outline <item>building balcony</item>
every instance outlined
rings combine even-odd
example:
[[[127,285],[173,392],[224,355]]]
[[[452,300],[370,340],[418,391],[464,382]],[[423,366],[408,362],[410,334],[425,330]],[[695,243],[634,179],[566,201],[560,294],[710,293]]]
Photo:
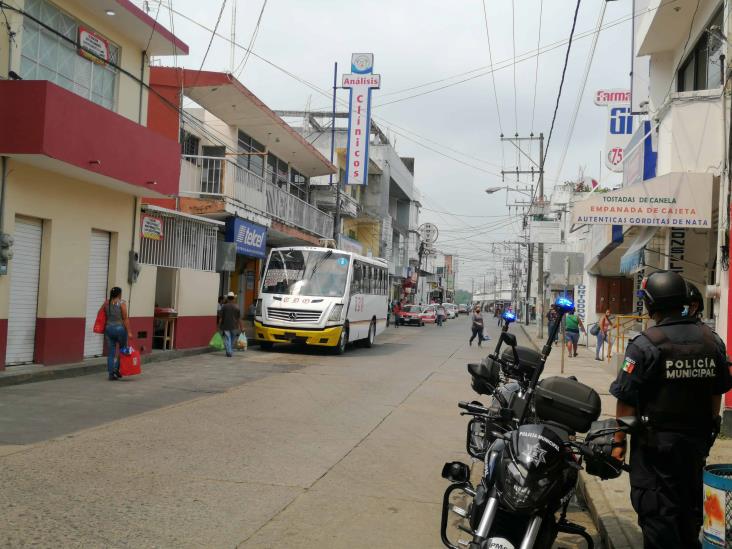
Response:
[[[337,207],[336,204],[337,194],[335,190],[329,187],[316,187],[312,192],[316,203],[319,208],[325,211],[331,212],[335,212]],[[359,212],[359,203],[346,193],[340,192],[341,208],[341,215],[354,218],[358,216]]]
[[[677,51],[681,49],[689,33],[689,26],[694,16],[694,27],[692,31],[693,43],[704,25],[721,3],[716,0],[677,0],[670,2],[663,0],[640,0],[635,3],[635,12],[640,14],[635,20],[635,40],[636,54],[641,56],[671,51]]]
[[[243,168],[228,158],[184,155],[181,160],[180,181],[180,195],[204,198],[215,198],[249,210],[256,214],[267,216],[286,224],[324,238],[330,238],[333,233],[333,218],[324,212],[252,172]]]
[[[177,195],[179,176],[179,147],[178,143],[46,80],[28,81],[0,81],[0,154],[40,168],[111,188],[125,193],[143,196]]]
[[[658,137],[657,176],[672,172],[695,172],[702,173],[721,166],[724,155],[724,127],[722,99],[719,90],[707,90],[703,91],[674,93],[670,104],[659,122]]]

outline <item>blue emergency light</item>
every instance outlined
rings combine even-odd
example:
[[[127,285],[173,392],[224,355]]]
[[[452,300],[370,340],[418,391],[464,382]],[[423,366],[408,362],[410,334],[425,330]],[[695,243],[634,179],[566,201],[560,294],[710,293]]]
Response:
[[[570,312],[574,310],[574,304],[572,300],[566,297],[561,297],[561,296],[556,299],[555,306],[561,311],[565,313]]]
[[[501,316],[503,320],[507,323],[510,323],[516,321],[516,314],[513,312],[509,310],[503,312]]]

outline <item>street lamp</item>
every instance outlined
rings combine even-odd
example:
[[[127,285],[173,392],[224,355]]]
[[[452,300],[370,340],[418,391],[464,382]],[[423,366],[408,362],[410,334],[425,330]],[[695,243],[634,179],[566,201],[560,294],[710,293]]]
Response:
[[[530,190],[526,189],[522,189],[517,187],[503,186],[499,186],[497,187],[490,187],[484,190],[488,194],[492,194],[501,190],[505,190],[513,192],[517,192],[528,196],[533,197],[533,186]]]

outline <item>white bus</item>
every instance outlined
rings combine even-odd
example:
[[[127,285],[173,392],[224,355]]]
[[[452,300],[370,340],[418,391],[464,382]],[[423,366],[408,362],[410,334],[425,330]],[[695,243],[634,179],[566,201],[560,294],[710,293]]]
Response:
[[[387,262],[383,259],[369,258],[347,251],[316,247],[285,247],[271,249],[262,279],[255,314],[255,337],[263,349],[269,349],[277,342],[291,342],[330,347],[338,354],[345,352],[348,343],[362,339],[365,346],[371,347],[375,337],[386,328],[389,283]]]

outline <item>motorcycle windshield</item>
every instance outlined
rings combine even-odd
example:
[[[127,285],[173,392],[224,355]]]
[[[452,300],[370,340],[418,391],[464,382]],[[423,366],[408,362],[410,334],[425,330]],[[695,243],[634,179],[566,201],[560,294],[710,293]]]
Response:
[[[540,476],[555,468],[558,463],[562,460],[561,451],[563,443],[560,437],[551,429],[542,425],[524,425],[514,432],[511,445],[512,455],[515,462],[523,467],[526,472],[536,476]]]

